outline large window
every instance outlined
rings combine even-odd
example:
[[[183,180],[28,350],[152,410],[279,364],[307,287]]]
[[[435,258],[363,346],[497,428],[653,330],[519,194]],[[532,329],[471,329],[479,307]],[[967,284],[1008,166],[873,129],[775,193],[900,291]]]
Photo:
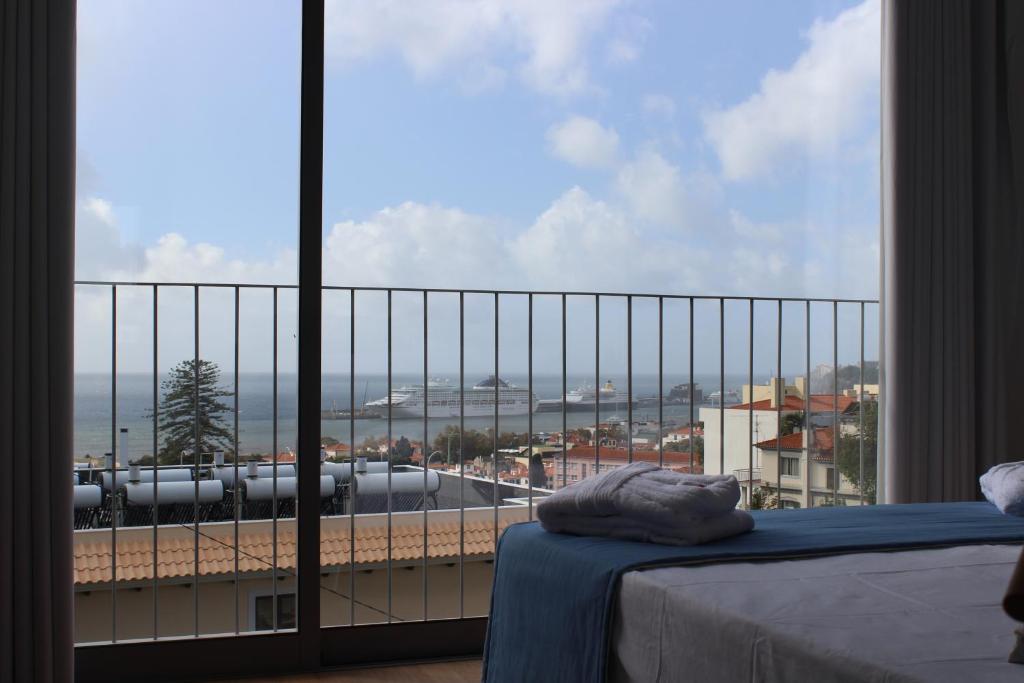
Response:
[[[304,622],[300,557],[317,558],[316,604],[325,633],[366,633],[368,625],[447,621],[454,642],[479,637],[488,608],[496,540],[507,524],[533,519],[536,503],[556,489],[640,459],[687,472],[734,473],[750,493],[743,502],[777,500],[785,476],[787,495],[804,506],[834,503],[838,494],[811,496],[822,468],[839,469],[846,504],[875,502],[877,428],[879,1],[815,0],[800,3],[577,0],[543,3],[326,1],[323,42],[323,179],[321,241],[299,243],[300,197],[318,196],[299,145],[317,139],[319,116],[300,123],[303,78],[302,0],[155,0],[143,3],[79,1],[79,80],[76,335],[76,636],[79,642],[265,632],[272,639]],[[300,351],[299,299],[313,288],[321,301],[319,518],[299,516],[299,420]],[[322,282],[298,284],[301,256],[322,262]],[[767,482],[759,454],[784,450],[801,457],[783,457]],[[318,525],[317,555],[303,554],[300,537]]]

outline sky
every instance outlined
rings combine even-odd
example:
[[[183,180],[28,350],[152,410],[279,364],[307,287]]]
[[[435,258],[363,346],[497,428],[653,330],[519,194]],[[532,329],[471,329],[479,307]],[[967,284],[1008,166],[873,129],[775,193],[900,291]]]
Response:
[[[664,0],[433,0],[429,2],[327,0],[324,145],[324,284],[713,295],[876,298],[878,294],[880,20],[878,0],[679,2]],[[294,284],[296,280],[300,2],[280,0],[80,0],[79,7],[77,278],[101,280]],[[76,366],[81,372],[110,370],[110,290],[82,285],[76,295]],[[149,288],[118,289],[118,357],[121,370],[147,370],[152,364],[152,302]],[[160,290],[160,368],[192,353],[192,292]],[[245,292],[240,315],[243,367],[265,370],[274,336],[269,292]],[[231,354],[232,292],[201,291],[201,354],[224,362]],[[361,362],[369,372],[384,369],[385,299],[361,294],[356,317]],[[422,357],[422,297],[395,295],[395,364],[413,369]],[[457,365],[457,309],[451,297],[430,300],[431,363],[448,371]],[[348,293],[325,297],[325,369],[347,368]],[[467,301],[471,364],[487,367],[494,332],[491,300]],[[501,336],[510,368],[524,365],[525,299],[502,299]],[[593,301],[570,301],[574,364],[593,365]],[[538,299],[535,320],[543,338],[539,361],[554,370],[558,354],[559,302]],[[622,359],[625,301],[607,300],[602,307],[602,358]],[[745,369],[748,338],[746,302],[727,307],[727,354]],[[698,310],[698,363],[717,366],[718,303]],[[279,292],[278,350],[284,368],[294,367],[294,293]],[[774,366],[775,304],[757,304],[757,365]],[[784,366],[803,367],[803,308],[786,306]],[[645,348],[640,364],[649,369],[656,310],[650,301],[637,301],[634,334]],[[831,306],[814,308],[814,362],[832,359]],[[859,306],[839,309],[843,359],[856,357]],[[688,336],[685,306],[669,307],[665,335],[675,341]],[[868,307],[868,347],[877,340],[877,307]]]

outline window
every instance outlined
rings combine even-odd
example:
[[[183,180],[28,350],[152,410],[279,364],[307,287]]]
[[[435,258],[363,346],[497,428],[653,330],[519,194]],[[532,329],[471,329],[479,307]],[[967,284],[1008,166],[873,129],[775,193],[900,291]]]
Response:
[[[275,626],[273,610],[274,596],[271,592],[263,594],[253,594],[250,606],[251,611],[250,624],[251,630],[260,631],[273,630]],[[278,629],[286,629],[295,628],[296,623],[295,598],[295,593],[281,593],[276,596],[278,609],[276,625]]]
[[[800,458],[783,456],[781,459],[781,475],[791,477],[799,477],[800,473]]]
[[[828,467],[826,470],[826,487],[830,489],[835,489],[835,469],[832,467]]]
[[[747,383],[765,384],[774,373],[830,388],[832,312],[838,310],[840,364],[855,363],[856,320],[868,320],[866,358],[876,358],[877,213],[878,10],[873,0],[592,3],[552,0],[540,12],[529,3],[500,2],[503,11],[479,13],[470,3],[415,3],[397,13],[368,0],[327,4],[323,96],[323,205],[320,244],[303,239],[303,255],[322,259],[321,302],[322,354],[321,388],[320,442],[335,449],[324,465],[319,532],[335,541],[320,557],[319,608],[322,626],[466,619],[487,615],[491,567],[483,550],[442,566],[427,560],[452,553],[450,534],[439,532],[461,507],[487,546],[505,523],[529,518],[522,470],[500,466],[501,450],[523,446],[542,431],[591,453],[553,471],[551,488],[609,470],[645,444],[620,437],[664,409],[664,421],[642,436],[652,445],[673,428],[684,446],[663,450],[672,467],[728,472],[750,467],[748,426],[729,415]],[[147,416],[173,366],[195,355],[220,367],[227,463],[254,458],[287,479],[297,445],[296,230],[299,140],[299,110],[300,0],[79,1],[77,278],[76,308],[75,458],[94,467],[78,483],[102,489],[103,452],[164,462],[168,472],[214,489],[195,520],[191,502],[137,510],[114,535],[108,491],[82,515],[75,542],[85,550],[91,537],[174,546],[184,526],[198,540],[204,523],[239,523],[239,548],[261,547],[258,568],[192,581],[190,595],[158,572],[149,588],[98,572],[75,592],[79,602],[111,585],[112,609],[92,598],[76,635],[79,642],[214,634],[292,627],[314,610],[264,535],[304,536],[312,521],[296,520],[295,499],[262,499],[216,468],[218,447],[198,449],[199,466],[189,469],[189,417],[179,415],[177,451],[163,447],[169,431]],[[422,550],[413,567],[360,552],[349,524],[393,532],[392,512],[422,515],[394,542]],[[403,483],[402,492],[357,495],[345,469],[360,455],[372,461],[366,476]],[[752,427],[756,442],[779,430],[769,410]],[[781,476],[800,476],[799,457],[779,461]],[[436,450],[451,466],[448,471],[426,471]],[[827,415],[808,415],[805,428],[826,424]],[[268,585],[264,573],[275,573],[270,593],[245,596]],[[753,324],[748,378],[747,320]],[[433,389],[428,376],[454,383]]]

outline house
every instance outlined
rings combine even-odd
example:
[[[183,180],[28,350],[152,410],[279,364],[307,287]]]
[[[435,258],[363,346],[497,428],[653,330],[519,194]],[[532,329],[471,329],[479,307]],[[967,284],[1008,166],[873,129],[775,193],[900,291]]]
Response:
[[[754,466],[758,466],[755,444],[776,437],[789,419],[799,425],[807,421],[804,416],[809,404],[812,424],[819,425],[832,424],[834,407],[842,415],[847,415],[856,407],[856,398],[841,395],[834,398],[832,394],[807,394],[807,383],[799,376],[793,385],[785,385],[785,378],[772,378],[767,386],[744,386],[743,396],[753,400],[721,408],[701,407],[700,414],[704,435],[704,472],[711,474],[729,473],[749,467],[750,458],[754,456]]]
[[[778,438],[774,437],[754,444],[759,475],[755,472],[754,482],[742,479],[747,470],[741,469],[738,473],[745,501],[753,486],[769,487],[774,491],[778,490],[783,507],[815,507],[825,505],[860,505],[861,497],[855,483],[850,481],[840,473],[839,480],[834,480],[838,473],[834,459],[835,445],[833,427],[824,427],[790,433]],[[835,486],[835,503],[833,496]]]

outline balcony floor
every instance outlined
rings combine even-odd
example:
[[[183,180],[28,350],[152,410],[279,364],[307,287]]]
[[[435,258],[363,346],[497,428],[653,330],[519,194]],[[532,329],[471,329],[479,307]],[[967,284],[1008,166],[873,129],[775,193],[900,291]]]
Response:
[[[481,676],[481,661],[477,659],[460,661],[379,667],[268,678],[258,678],[242,679],[234,683],[391,683],[398,680],[404,683],[479,683]]]

